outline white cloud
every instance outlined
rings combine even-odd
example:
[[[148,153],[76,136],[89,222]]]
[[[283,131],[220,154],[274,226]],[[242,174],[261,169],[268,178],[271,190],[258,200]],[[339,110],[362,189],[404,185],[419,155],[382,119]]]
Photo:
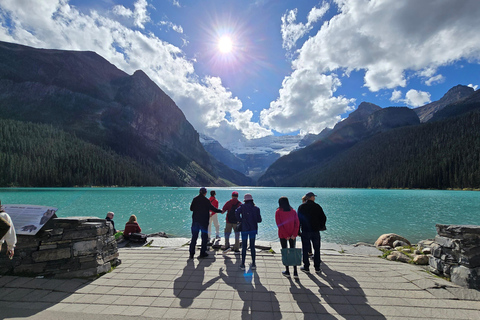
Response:
[[[400,90],[394,90],[392,93],[392,95],[390,99],[390,101],[397,102],[401,101],[402,93]]]
[[[445,81],[445,77],[443,75],[439,74],[439,75],[434,76],[426,80],[425,83],[428,86],[432,86],[432,85],[437,83],[441,83]]]
[[[365,85],[372,91],[399,86],[404,87],[406,83],[404,72],[408,70],[419,71],[426,68],[436,68],[462,58],[475,59],[480,58],[480,36],[471,25],[480,25],[480,7],[476,1],[462,1],[459,5],[456,1],[414,0],[399,1],[393,0],[374,1],[361,0],[336,0],[340,12],[328,22],[324,24],[315,37],[310,38],[301,49],[299,57],[293,64],[296,69],[306,68],[319,70],[319,72],[330,72],[338,69],[365,70]]]
[[[173,23],[169,21],[160,21],[159,23],[160,25],[164,25],[176,32],[182,34],[183,34],[183,28],[180,26]]]
[[[415,77],[427,78],[424,82],[431,85],[443,81],[443,75],[435,75],[437,69],[462,59],[473,61],[480,61],[480,33],[470,26],[480,25],[480,6],[477,1],[393,0],[333,0],[338,8],[338,13],[322,25],[316,35],[309,38],[298,51],[298,56],[292,63],[293,73],[285,78],[277,99],[270,104],[270,109],[262,111],[263,121],[269,128],[284,132],[284,128],[317,131],[324,124],[333,124],[341,112],[349,109],[349,100],[343,97],[333,97],[336,86],[332,83],[331,94],[327,94],[312,84],[308,84],[309,79],[320,79],[337,75],[349,75],[351,71],[364,71],[364,86],[373,92],[383,89],[394,89],[407,86],[407,72]],[[282,17],[282,34],[285,48],[291,48],[305,32],[305,26],[296,23],[297,10],[292,10]],[[410,90],[403,101],[395,91],[391,96],[414,107],[430,101],[430,93]],[[323,106],[322,117],[313,118],[311,122],[320,121],[315,128],[301,120],[307,110],[311,110],[313,106]],[[322,87],[328,87],[328,82],[323,82]],[[299,126],[292,125],[297,121]]]
[[[121,5],[117,5],[113,7],[112,12],[117,15],[129,18],[133,18],[135,26],[145,30],[145,23],[149,22],[150,20],[147,9],[148,4],[146,0],[138,0],[134,4],[134,10],[129,9]]]
[[[468,87],[471,87],[476,91],[479,86],[477,85],[469,84]]]
[[[0,12],[0,40],[38,47],[55,49],[91,51],[96,52],[121,69],[130,74],[139,69],[145,71],[154,82],[174,100],[184,113],[191,124],[199,131],[210,135],[222,143],[227,143],[230,139],[237,140],[245,135],[249,138],[271,135],[270,131],[263,128],[257,123],[251,122],[252,114],[250,110],[242,111],[242,102],[223,87],[219,78],[214,77],[201,79],[196,75],[193,62],[185,57],[183,51],[177,47],[163,41],[150,32],[142,32],[145,23],[149,21],[146,1],[140,0],[135,3],[135,9],[130,17],[127,8],[114,7],[116,14],[131,18],[135,16],[135,23],[141,30],[132,29],[93,10],[86,14],[80,12],[65,0],[33,1],[2,0]],[[230,119],[225,118],[228,112]]]
[[[296,23],[296,21],[298,10],[296,9],[291,10],[284,14],[281,19],[282,23],[281,27],[281,31],[283,42],[283,47],[288,51],[292,50],[298,40],[304,36],[310,31],[311,31],[315,23],[323,17],[330,7],[328,3],[323,3],[321,7],[319,8],[314,7],[309,13],[307,19],[307,24],[300,23]]]
[[[415,107],[423,106],[424,105],[431,102],[430,97],[431,97],[430,93],[422,91],[419,91],[412,89],[406,93],[404,102],[408,105]]]
[[[262,111],[260,115],[262,124],[281,133],[287,133],[299,130],[301,134],[309,133],[318,133],[326,127],[331,127],[341,119],[339,115],[347,111],[351,111],[354,99],[349,99],[342,97],[334,97],[333,94],[337,87],[341,85],[340,81],[336,75],[326,75],[317,73],[310,70],[302,69],[304,70],[295,70],[292,75],[284,79],[280,92],[280,96],[277,100],[270,103],[270,108]]]

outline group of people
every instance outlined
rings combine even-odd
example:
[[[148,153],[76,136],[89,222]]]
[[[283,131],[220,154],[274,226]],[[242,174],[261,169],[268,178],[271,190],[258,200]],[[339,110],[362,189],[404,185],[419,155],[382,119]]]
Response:
[[[133,235],[141,233],[141,228],[137,220],[137,219],[136,215],[132,214],[129,219],[125,226],[123,233],[125,238],[128,239]],[[117,233],[113,219],[114,217],[114,212],[111,211],[107,213],[105,220],[109,221],[112,225],[113,230],[114,234]]]
[[[218,214],[227,212],[226,219],[224,252],[231,250],[230,243],[230,236],[233,230],[235,237],[234,251],[239,252],[240,242],[240,235],[242,240],[241,263],[240,268],[245,271],[245,264],[247,248],[250,247],[252,261],[250,266],[252,270],[256,269],[255,259],[256,255],[255,248],[255,241],[258,230],[258,223],[262,222],[260,210],[254,203],[252,195],[247,192],[244,196],[244,204],[238,200],[239,192],[232,192],[232,199],[226,202],[222,209],[218,209],[218,201],[215,197],[215,191],[210,192],[211,197],[207,199],[207,189],[203,187],[199,189],[199,195],[194,198],[190,207],[192,214],[192,225],[191,229],[192,235],[189,251],[189,258],[193,259],[199,233],[201,232],[201,245],[199,258],[208,257],[207,248],[211,234],[211,224],[213,223],[216,229],[216,239],[220,238],[219,231]],[[321,206],[315,202],[316,195],[311,192],[302,197],[302,202],[297,211],[291,207],[287,197],[280,197],[279,206],[275,213],[275,218],[278,229],[278,234],[282,248],[296,248],[296,239],[300,234],[302,243],[303,265],[300,270],[306,273],[310,273],[310,255],[313,255],[313,265],[316,273],[321,273],[320,241],[321,241],[320,231],[326,230],[326,216]],[[290,271],[287,265],[286,270],[281,273],[285,276],[290,278]],[[297,266],[294,266],[294,278],[298,278]]]

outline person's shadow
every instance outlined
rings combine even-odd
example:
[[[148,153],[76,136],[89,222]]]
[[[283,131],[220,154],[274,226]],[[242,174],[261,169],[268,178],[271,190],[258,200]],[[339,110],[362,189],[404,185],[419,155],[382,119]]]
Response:
[[[208,258],[206,259],[198,259],[198,263],[196,267],[193,259],[189,259],[186,266],[184,267],[182,275],[174,280],[174,295],[180,299],[180,306],[183,308],[187,308],[192,305],[194,299],[218,280],[220,276],[211,279],[204,284],[203,283],[205,275],[205,268],[211,265],[215,260],[215,258]]]
[[[337,319],[336,317],[327,313],[326,309],[322,306],[320,298],[313,292],[309,289],[302,285],[300,281],[296,279],[295,283],[292,279],[288,279],[290,280],[290,292],[295,301],[302,312],[304,316],[304,319],[320,319],[324,320]]]
[[[242,319],[252,319],[252,316],[257,315],[261,315],[261,313],[268,313],[273,315],[272,319],[282,319],[278,300],[273,291],[270,291],[262,284],[258,275],[254,270],[249,270],[246,272],[239,270],[239,256],[236,256],[236,263],[234,263],[230,257],[225,257],[225,275],[223,268],[219,268],[219,275],[223,281],[237,291],[240,298],[243,302],[242,313]]]
[[[318,291],[326,302],[340,315],[346,319],[357,319],[359,315],[365,318],[386,319],[385,316],[370,306],[367,302],[366,296],[359,284],[354,278],[343,273],[330,269],[324,262],[322,265],[322,272],[320,276],[327,284],[323,283],[314,275],[310,274],[308,275],[311,280],[318,285],[319,289]]]

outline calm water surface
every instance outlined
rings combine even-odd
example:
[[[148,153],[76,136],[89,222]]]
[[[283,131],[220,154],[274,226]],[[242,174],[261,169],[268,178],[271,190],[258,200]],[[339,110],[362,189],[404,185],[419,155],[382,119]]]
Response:
[[[310,190],[318,194],[317,201],[323,208],[327,216],[327,231],[322,232],[322,241],[344,244],[351,244],[361,241],[372,243],[382,234],[391,232],[399,234],[414,242],[436,236],[435,223],[480,225],[480,192],[468,191],[337,189],[269,188],[214,188],[221,206],[231,198],[231,192],[235,190],[239,192],[241,201],[245,193],[251,193],[257,206],[261,209],[263,221],[260,225],[258,240],[273,240],[278,239],[274,216],[279,196],[287,196],[295,210],[301,203],[301,197]],[[121,230],[131,214],[136,214],[143,232],[148,233],[163,231],[172,236],[190,237],[191,214],[189,207],[192,200],[198,193],[198,188],[181,188],[159,187],[156,188],[0,188],[0,198],[4,204],[24,204],[54,206],[58,208],[57,216],[61,217],[76,216],[93,216],[104,218],[108,211],[114,211],[116,228]],[[220,227],[222,235],[225,222],[225,215],[220,215]]]

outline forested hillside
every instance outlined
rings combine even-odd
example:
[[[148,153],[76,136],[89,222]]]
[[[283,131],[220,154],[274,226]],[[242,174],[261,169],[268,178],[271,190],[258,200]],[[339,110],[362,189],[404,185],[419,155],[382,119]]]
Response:
[[[383,188],[434,188],[438,189],[453,188],[480,188],[480,109],[458,117],[416,126],[398,128],[385,133],[376,135],[357,144],[333,159],[328,165],[312,169],[308,174],[291,178],[290,183],[301,181],[301,186],[327,187]]]
[[[106,151],[95,145],[88,143],[49,125],[26,123],[18,121],[0,119],[0,187],[7,187],[14,186],[49,187],[56,186],[60,187],[79,186],[110,186],[114,185],[125,186],[133,186],[148,185],[153,186],[178,184],[173,173],[168,174],[168,169],[157,166],[149,166],[138,162],[128,157],[120,156],[112,151]]]

